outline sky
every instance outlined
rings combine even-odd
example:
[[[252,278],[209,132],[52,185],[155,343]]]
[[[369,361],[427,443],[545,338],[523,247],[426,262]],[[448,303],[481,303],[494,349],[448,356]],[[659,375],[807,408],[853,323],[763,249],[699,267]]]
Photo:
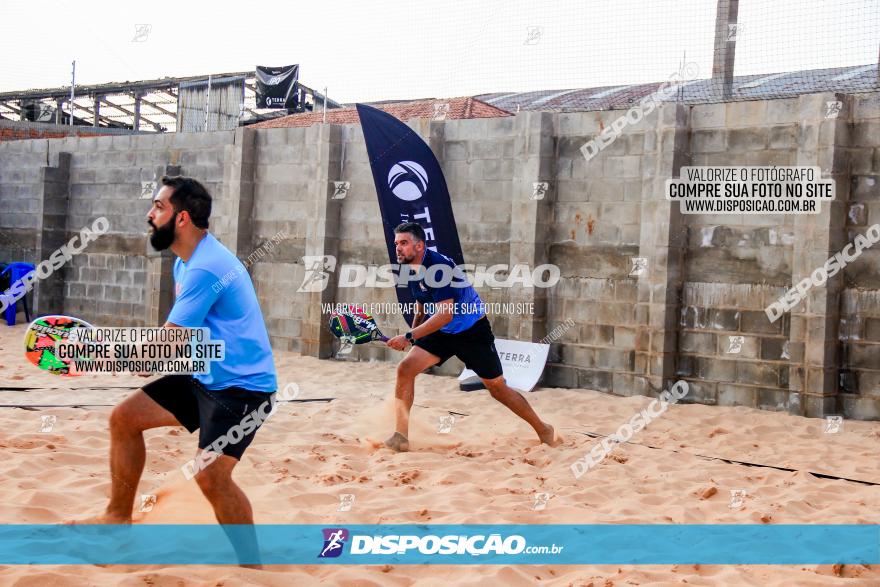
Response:
[[[254,70],[255,65],[279,66],[299,63],[301,82],[341,102],[459,96],[485,93],[590,87],[663,81],[679,70],[683,60],[697,64],[700,78],[711,76],[716,0],[497,0],[429,2],[396,0],[358,1],[341,0],[320,4],[288,3],[198,2],[80,3],[43,1],[33,4],[19,0],[0,0],[0,92],[70,85],[72,60],[76,60],[77,85]],[[736,75],[877,63],[880,38],[880,0],[740,0]],[[149,34],[136,39],[137,25],[150,25]]]

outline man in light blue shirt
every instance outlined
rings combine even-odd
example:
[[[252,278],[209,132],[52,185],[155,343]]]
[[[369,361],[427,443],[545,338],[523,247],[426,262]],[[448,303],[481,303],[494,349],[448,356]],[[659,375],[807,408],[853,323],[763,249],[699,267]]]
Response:
[[[232,471],[262,423],[272,410],[277,385],[271,346],[252,281],[241,262],[207,230],[213,198],[198,181],[185,177],[162,177],[163,186],[154,198],[147,220],[151,228],[149,241],[155,250],[171,249],[178,257],[174,264],[175,302],[166,322],[165,328],[208,328],[213,341],[225,341],[224,360],[211,361],[209,373],[192,375],[169,375],[147,384],[114,408],[110,416],[112,493],[105,514],[88,521],[92,523],[130,523],[136,490],[145,462],[144,430],[165,426],[183,426],[191,432],[199,430],[198,453],[189,470],[210,503],[220,524],[253,524],[252,508],[246,496],[231,478]]]
[[[194,375],[208,390],[220,390],[232,387],[239,387],[253,391],[272,392],[277,389],[272,353],[267,332],[251,279],[241,262],[210,233],[205,233],[188,260],[176,259],[173,270],[176,287],[176,300],[168,318],[169,323],[188,328],[208,327],[212,340],[227,340],[224,361],[211,361],[210,373]]]

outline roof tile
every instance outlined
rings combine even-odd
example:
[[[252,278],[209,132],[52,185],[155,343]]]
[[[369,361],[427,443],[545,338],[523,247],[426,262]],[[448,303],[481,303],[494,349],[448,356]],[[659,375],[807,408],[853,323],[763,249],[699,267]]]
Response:
[[[443,105],[449,104],[445,115],[446,119],[490,118],[511,116],[510,112],[471,97],[458,97],[447,99],[432,99],[407,102],[378,104],[373,105],[403,121],[416,118],[433,118],[440,112],[447,109]],[[254,124],[250,128],[275,128],[306,127],[323,122],[323,112],[317,112],[294,114]],[[355,107],[326,110],[327,124],[356,124],[360,122]]]

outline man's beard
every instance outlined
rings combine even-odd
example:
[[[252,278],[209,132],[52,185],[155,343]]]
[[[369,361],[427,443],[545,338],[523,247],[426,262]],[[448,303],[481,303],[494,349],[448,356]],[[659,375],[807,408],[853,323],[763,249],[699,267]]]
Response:
[[[154,250],[159,251],[166,250],[173,243],[175,235],[174,228],[177,212],[175,212],[173,216],[167,223],[160,227],[155,226],[151,220],[147,221],[154,230],[149,236],[150,243]]]
[[[409,264],[413,262],[417,256],[414,254],[408,257],[406,255],[402,255],[398,257],[398,262],[404,264]]]

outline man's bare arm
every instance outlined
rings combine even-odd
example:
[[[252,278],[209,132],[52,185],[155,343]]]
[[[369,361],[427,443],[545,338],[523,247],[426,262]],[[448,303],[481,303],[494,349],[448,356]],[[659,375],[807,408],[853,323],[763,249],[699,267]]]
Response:
[[[451,321],[454,316],[454,302],[452,298],[438,302],[435,306],[437,310],[434,315],[418,326],[412,329],[413,338],[417,339],[422,338],[440,329]]]
[[[423,306],[421,302],[416,302],[416,308],[413,320],[411,326],[411,330],[417,327],[423,323],[425,319],[425,315]]]

